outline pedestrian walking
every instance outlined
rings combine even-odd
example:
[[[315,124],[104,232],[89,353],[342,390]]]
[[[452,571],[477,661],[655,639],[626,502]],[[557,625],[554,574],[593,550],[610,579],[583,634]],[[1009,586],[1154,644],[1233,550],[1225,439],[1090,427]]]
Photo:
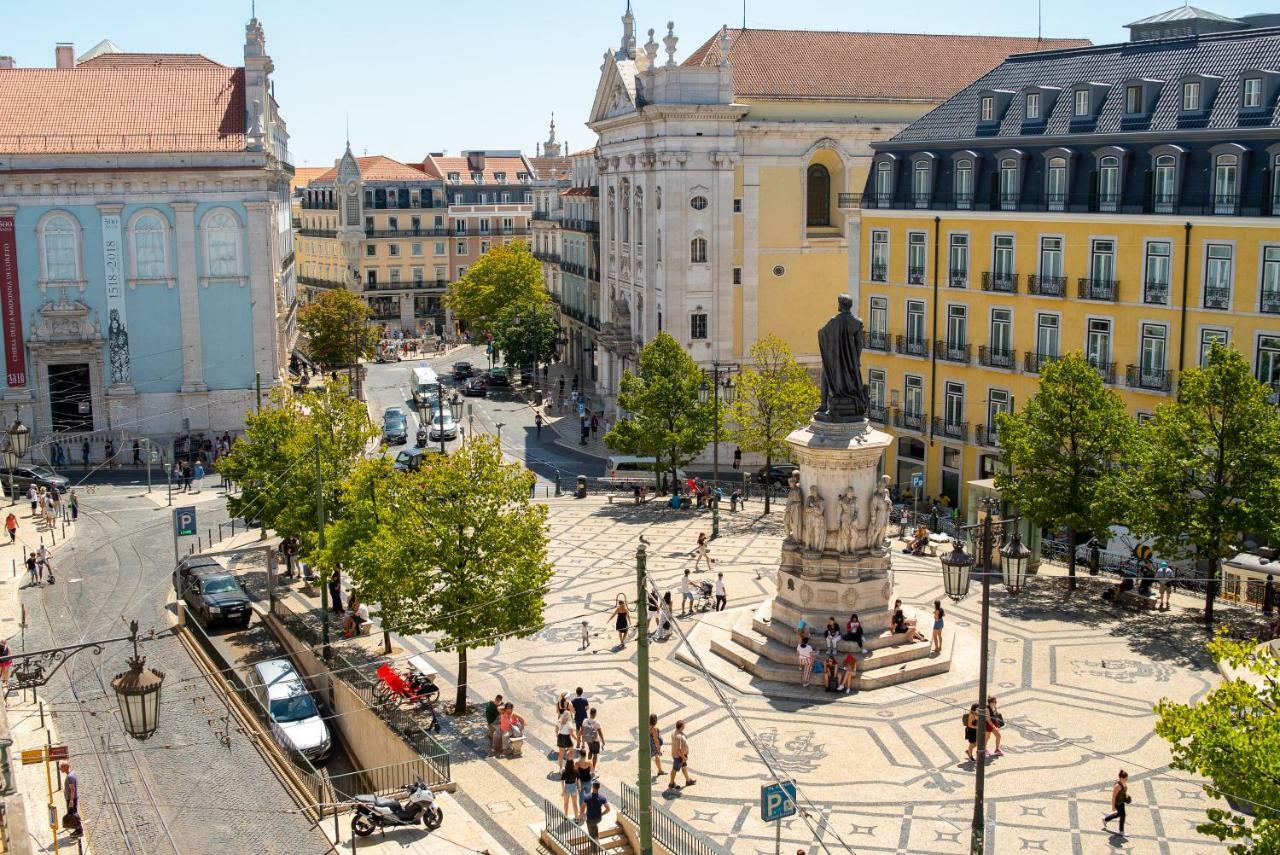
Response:
[[[590,433],[590,424],[586,416],[580,413],[580,445],[584,446],[588,444]]]
[[[566,816],[572,816],[576,818],[580,815],[579,794],[576,766],[576,758],[571,757],[560,764],[562,768],[560,777],[562,784],[562,799],[563,811]]]
[[[663,593],[662,601],[659,606],[658,629],[657,640],[663,641],[667,640],[670,636],[672,628],[672,615],[673,605],[671,591],[667,591]]]
[[[583,819],[583,813],[585,809],[585,800],[590,793],[592,781],[594,777],[594,768],[589,759],[585,750],[576,751],[574,762],[574,770],[578,792],[579,812],[575,818],[580,823]]]
[[[39,494],[37,487],[33,481],[28,487],[27,496],[30,506],[30,515],[34,518],[37,514],[37,509]]]
[[[1158,607],[1167,610],[1170,606],[1170,600],[1172,585],[1175,575],[1173,570],[1166,561],[1161,560],[1155,572],[1155,577],[1158,587]],[[1266,605],[1264,597],[1264,614],[1269,614]],[[1272,577],[1268,576],[1268,581]]]
[[[580,629],[580,650],[585,650],[589,648],[591,635],[588,621],[582,621]]]
[[[541,413],[535,413],[535,423],[536,435],[540,438],[544,420]]]
[[[934,601],[932,634],[931,639],[931,652],[938,653],[942,653],[942,632],[944,625],[944,611],[938,599]]]
[[[994,736],[996,744],[995,750],[991,752],[991,756],[1003,756],[1004,753],[1001,748],[1002,740],[1002,729],[1005,723],[1003,717],[997,710],[997,699],[994,695],[988,698],[988,706],[986,720],[986,729],[988,738]]]
[[[588,717],[582,724],[580,734],[594,773],[605,741],[603,728],[597,717],[597,709],[593,707],[589,709]]]
[[[963,717],[965,739],[967,744],[966,757],[969,761],[976,761],[974,753],[976,749],[978,736],[978,704],[974,703]]]
[[[44,496],[44,519],[47,530],[51,530],[54,528],[56,515],[55,506],[55,500],[52,490]]]
[[[586,827],[594,849],[599,837],[599,827],[604,815],[611,810],[607,798],[600,793],[600,781],[591,781],[591,792],[584,800],[584,815]]]
[[[1262,610],[1264,616],[1270,616],[1275,606],[1275,588],[1272,574],[1268,574],[1264,584]],[[13,519],[16,526],[16,520],[11,513],[8,519]]]
[[[34,585],[39,583],[39,566],[34,552],[29,552],[24,560],[29,574],[30,584]]]
[[[1105,830],[1109,830],[1107,825],[1110,821],[1118,819],[1119,823],[1119,834],[1123,837],[1125,830],[1126,808],[1133,801],[1127,790],[1127,783],[1128,775],[1126,771],[1121,769],[1113,786],[1111,797],[1112,812],[1103,817],[1103,826]]]
[[[590,417],[590,431],[593,438],[598,432],[600,425],[600,420],[598,414],[593,413]]]
[[[660,776],[664,774],[662,766],[662,754],[663,740],[658,725],[658,715],[651,713],[649,719],[649,730],[650,750],[655,766],[657,775]]]
[[[798,664],[801,671],[802,681],[802,686],[808,686],[810,683],[815,653],[814,649],[809,644],[807,637],[802,637],[796,649],[798,660]]]
[[[695,561],[694,570],[697,571],[704,560],[706,563],[706,570],[710,571],[713,560],[709,554],[707,532],[699,532],[694,551]]]
[[[575,689],[575,693],[570,703],[572,709],[574,724],[574,732],[578,747],[582,746],[583,742],[582,729],[584,723],[587,719],[590,704],[584,693],[584,689],[580,686]]]
[[[615,608],[612,613],[614,617],[615,626],[619,639],[619,648],[624,648],[630,623],[630,613],[624,595],[620,594],[617,597]]]
[[[500,742],[498,730],[498,722],[503,703],[503,696],[499,693],[494,699],[485,705],[485,716],[491,750],[496,757],[500,752]]]
[[[76,838],[83,836],[82,822],[78,812],[79,795],[78,774],[71,769],[68,760],[59,762],[59,768],[63,775],[63,791],[66,804],[66,813],[62,819],[62,828],[71,830],[71,837]]]
[[[677,773],[682,773],[684,777],[684,787],[696,784],[696,779],[691,778],[689,772],[689,747],[687,738],[684,732],[685,724],[684,720],[677,720],[672,739],[672,767],[668,782],[667,790],[681,790],[681,786],[675,783]]]
[[[558,754],[558,763],[564,764],[566,757],[572,758],[574,747],[574,733],[573,714],[565,701],[565,705],[558,713],[556,728],[556,743]],[[565,700],[565,696],[562,694],[560,699]]]
[[[694,597],[690,573],[692,572],[686,568],[680,583],[680,588],[682,599],[682,606],[680,616],[684,616],[692,612],[694,608]]]
[[[659,606],[659,596],[656,590],[651,589],[646,596],[646,627],[652,631],[656,630],[658,618]]]
[[[732,468],[736,471],[740,469],[742,457],[742,450],[739,446],[734,448]]]
[[[78,498],[74,488],[70,490],[69,499],[69,505],[72,521],[75,522],[78,518],[78,509],[79,511]]]
[[[192,488],[193,473],[193,469],[190,461],[185,461],[182,468],[183,488],[183,492],[190,492]]]
[[[17,516],[10,511],[6,516],[5,526],[10,538],[10,544],[16,543],[16,537],[18,526]]]
[[[331,573],[328,583],[328,587],[330,603],[330,607],[335,614],[341,614],[343,611],[341,592],[341,580],[340,571],[335,570]]]
[[[139,441],[135,439],[132,445],[132,461],[134,466],[142,467],[141,449]]]
[[[84,469],[88,470],[89,466],[90,455],[91,449],[89,441],[87,439],[83,441],[81,448],[82,462]]]
[[[193,473],[194,481],[194,492],[198,493],[201,492],[203,479],[205,475],[205,470],[202,462],[197,461],[194,467]]]
[[[112,440],[108,439],[104,446],[104,463],[110,468],[114,468],[115,462],[115,448]]]
[[[12,652],[7,639],[0,639],[0,698],[6,697],[8,692],[8,683],[11,669],[13,663]]]
[[[715,611],[722,611],[726,608],[727,598],[725,584],[723,578],[723,572],[719,572],[715,584]]]

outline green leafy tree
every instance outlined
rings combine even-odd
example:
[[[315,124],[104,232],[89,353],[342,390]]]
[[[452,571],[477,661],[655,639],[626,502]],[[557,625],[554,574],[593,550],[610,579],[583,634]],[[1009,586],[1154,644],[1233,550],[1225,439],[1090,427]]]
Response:
[[[1280,498],[1280,413],[1268,400],[1271,388],[1255,379],[1244,357],[1236,350],[1214,345],[1204,368],[1194,367],[1181,374],[1176,401],[1157,407],[1153,420],[1140,431],[1129,488],[1128,523],[1136,532],[1154,537],[1157,550],[1166,555],[1189,554],[1211,569],[1204,609],[1205,622],[1211,622],[1222,560],[1234,556],[1245,532],[1269,535],[1275,530]]]
[[[705,448],[711,437],[713,425],[713,404],[699,402],[699,386],[705,374],[670,334],[662,332],[641,348],[638,360],[638,374],[627,372],[621,377],[618,404],[626,413],[604,437],[605,444],[619,453],[655,457],[655,474],[668,471],[674,484],[679,468],[693,459]]]
[[[774,458],[789,458],[789,449],[784,440],[790,432],[806,424],[820,403],[819,390],[803,367],[798,364],[787,344],[773,334],[754,343],[751,349],[751,365],[741,374],[736,398],[730,410],[730,417],[734,425],[731,434],[739,446],[746,451],[765,454],[766,467],[771,466]],[[764,510],[767,515],[770,509],[770,494],[766,489]]]
[[[1226,799],[1226,808],[1219,803],[1207,809],[1207,820],[1196,829],[1221,841],[1236,841],[1226,850],[1234,855],[1272,855],[1280,851],[1280,767],[1280,663],[1268,648],[1259,649],[1255,642],[1234,641],[1220,636],[1208,645],[1216,662],[1225,662],[1241,672],[1250,671],[1257,679],[1228,679],[1193,704],[1178,704],[1165,699],[1156,704],[1156,733],[1169,742],[1173,768],[1201,775],[1211,782],[1203,787],[1210,799]]]
[[[1070,589],[1075,589],[1077,533],[1086,530],[1102,535],[1117,521],[1115,505],[1110,499],[1111,474],[1131,447],[1135,426],[1118,393],[1104,387],[1101,377],[1081,353],[1073,353],[1045,365],[1038,390],[1020,412],[1000,414],[997,419],[998,439],[1004,451],[1006,470],[996,475],[996,485],[1003,497],[1025,515],[1039,523],[1066,526],[1069,546],[1068,571]]]
[[[368,325],[370,310],[360,296],[344,289],[322,290],[298,315],[299,328],[306,338],[306,349],[311,358],[320,365],[327,367],[351,366],[374,355],[380,336],[379,330]]]
[[[446,297],[446,303],[473,334],[491,333],[498,337],[501,329],[501,318],[549,302],[549,296],[544,286],[540,263],[524,242],[517,241],[510,244],[494,246],[469,267],[462,278],[450,284]]]
[[[500,313],[496,327],[494,342],[495,349],[504,354],[508,365],[536,367],[538,363],[548,364],[554,360],[559,326],[555,310],[548,302],[530,305],[508,307]]]
[[[394,472],[386,459],[364,460],[348,478],[343,497],[344,513],[327,527],[327,563],[345,567],[359,596],[367,602],[377,603],[384,629],[404,634],[428,633],[437,636],[437,648],[454,648],[458,657],[457,711],[466,709],[467,650],[492,645],[501,637],[529,635],[542,627],[545,591],[554,571],[547,555],[546,508],[529,500],[534,475],[518,463],[505,463],[495,439],[477,436],[450,456],[434,456],[417,472]]]

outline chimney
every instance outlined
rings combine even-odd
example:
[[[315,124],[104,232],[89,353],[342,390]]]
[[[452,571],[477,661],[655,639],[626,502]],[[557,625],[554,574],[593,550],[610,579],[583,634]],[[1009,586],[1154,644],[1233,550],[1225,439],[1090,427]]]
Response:
[[[481,151],[468,151],[466,154],[470,171],[477,172],[483,172],[485,165],[485,153],[482,149]]]
[[[0,69],[12,69],[16,67],[14,57],[5,55],[6,56],[0,56]]]
[[[74,46],[72,43],[58,43],[55,48],[55,67],[61,69],[69,69],[75,67]]]

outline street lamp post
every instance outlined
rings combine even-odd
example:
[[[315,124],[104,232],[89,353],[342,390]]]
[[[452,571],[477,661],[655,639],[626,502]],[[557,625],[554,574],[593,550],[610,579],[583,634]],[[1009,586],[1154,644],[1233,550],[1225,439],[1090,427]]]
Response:
[[[964,552],[964,534],[969,532],[978,548],[978,563],[982,597],[980,643],[980,668],[977,731],[978,735],[973,814],[971,824],[971,855],[982,855],[985,851],[985,759],[988,694],[990,602],[990,583],[994,573],[992,565],[996,537],[1008,537],[1007,543],[998,550],[1002,578],[1010,594],[1017,594],[1026,585],[1026,572],[1030,551],[1022,545],[1019,530],[1020,517],[1005,518],[993,523],[993,517],[999,510],[999,500],[988,497],[981,502],[985,518],[979,523],[958,528],[952,552],[941,558],[945,594],[957,603],[968,594],[976,559]]]
[[[736,392],[732,379],[732,372],[736,370],[736,366],[724,366],[718,361],[713,361],[710,384],[705,377],[699,387],[699,395],[701,402],[705,404],[710,395],[714,403],[713,454],[713,489],[718,489],[719,472],[720,416],[720,401],[722,393],[726,403],[732,403]],[[712,539],[719,537],[719,516],[718,497],[712,496]],[[721,371],[725,372],[725,377],[721,381]]]
[[[444,408],[443,387],[442,382],[437,382],[437,390],[440,419],[440,449],[442,456],[446,455],[446,442],[444,434]],[[429,416],[429,425],[435,424],[435,414],[433,410]],[[430,430],[430,426],[428,428],[428,440]]]
[[[455,391],[454,397],[450,400],[450,410],[456,430],[457,429],[461,418],[463,406],[462,400]]]
[[[4,464],[9,471],[9,490],[11,502],[11,506],[16,503],[16,498],[14,477],[15,469],[19,466],[29,447],[30,430],[16,414],[12,425],[6,431],[7,443],[3,452]]]

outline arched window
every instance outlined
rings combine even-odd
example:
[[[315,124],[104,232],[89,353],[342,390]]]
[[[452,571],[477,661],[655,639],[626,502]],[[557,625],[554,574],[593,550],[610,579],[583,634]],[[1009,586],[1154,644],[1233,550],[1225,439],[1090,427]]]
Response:
[[[207,276],[218,277],[237,277],[241,275],[240,251],[240,229],[238,221],[229,211],[219,210],[211,213],[205,218],[203,226],[205,242],[205,272]]]
[[[707,242],[705,238],[701,237],[694,237],[690,244],[690,259],[691,263],[707,263]]]
[[[1019,197],[1019,176],[1018,161],[1014,158],[1005,158],[1000,161],[999,180],[1000,208],[1006,210],[1013,210],[1017,208]]]
[[[881,205],[886,205],[890,202],[892,195],[892,164],[888,161],[881,161],[877,166],[875,184],[875,194]]]
[[[635,209],[635,224],[636,244],[642,246],[644,242],[644,223],[643,200],[643,190],[640,188],[636,188],[634,205]]]
[[[615,202],[615,192],[614,188],[610,187],[608,193],[608,221],[610,240],[611,245],[616,242],[617,234],[617,226]]]
[[[811,164],[807,172],[807,226],[830,226],[830,190],[831,184],[830,175],[826,167],[820,164]]]
[[[41,228],[42,250],[45,279],[54,282],[73,282],[79,279],[79,262],[78,229],[68,215],[57,214],[44,221]]]
[[[918,208],[927,208],[931,200],[932,166],[928,160],[919,160],[913,165],[912,182],[912,194],[914,206]]]
[[[621,185],[620,201],[621,203],[621,239],[624,244],[629,244],[631,237],[631,210],[630,185],[628,180],[624,179]]]
[[[131,230],[134,270],[134,277],[138,279],[151,280],[168,278],[168,272],[165,224],[157,214],[145,213],[134,219]]]
[[[1051,157],[1048,162],[1046,192],[1049,209],[1059,211],[1064,209],[1067,196],[1067,160],[1063,157]]]
[[[1217,157],[1215,163],[1215,193],[1218,202],[1233,201],[1238,189],[1238,156],[1231,154],[1222,154]]]
[[[663,257],[662,232],[660,228],[657,231],[656,254],[656,260],[662,263]]]

